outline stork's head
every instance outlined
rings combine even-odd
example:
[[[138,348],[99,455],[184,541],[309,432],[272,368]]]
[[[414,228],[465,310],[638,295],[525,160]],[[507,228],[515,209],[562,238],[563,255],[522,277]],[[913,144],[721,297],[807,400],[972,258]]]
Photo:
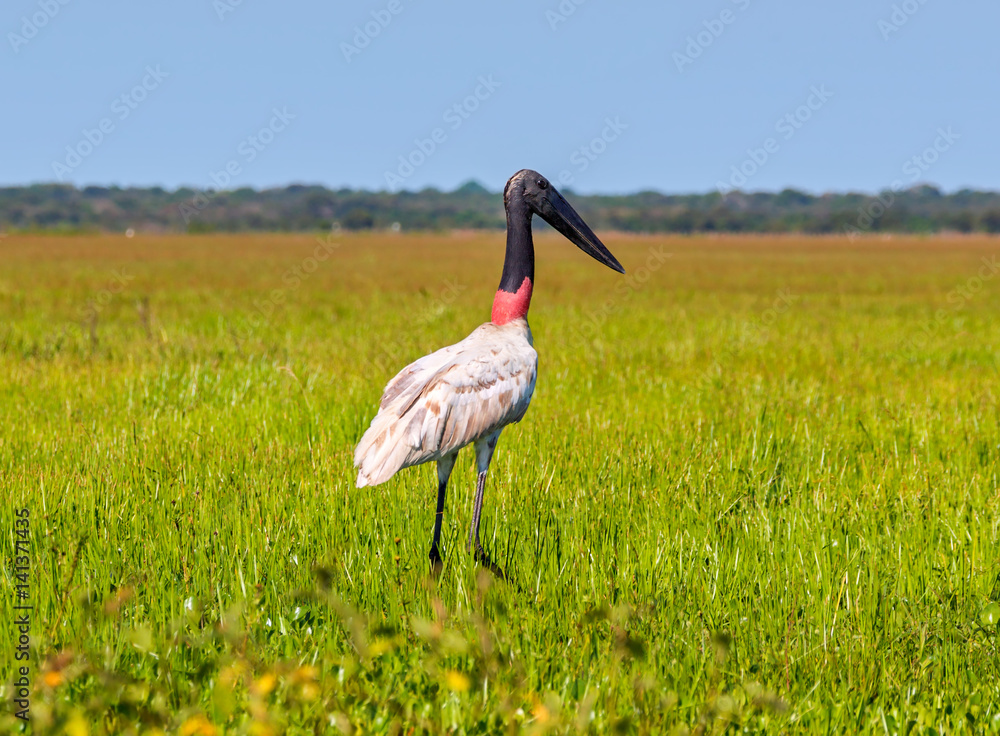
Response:
[[[583,251],[601,263],[621,273],[626,271],[574,209],[546,178],[533,170],[523,169],[510,178],[505,187],[504,196],[505,207],[509,213],[512,207],[524,203],[530,212],[538,215]]]

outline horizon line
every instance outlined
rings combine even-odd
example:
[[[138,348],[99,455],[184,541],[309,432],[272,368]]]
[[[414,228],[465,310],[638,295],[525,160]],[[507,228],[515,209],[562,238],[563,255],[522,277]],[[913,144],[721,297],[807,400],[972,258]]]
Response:
[[[371,189],[355,186],[334,186],[326,184],[294,181],[285,184],[258,187],[248,186],[233,188],[199,187],[188,185],[179,185],[172,188],[159,184],[137,185],[106,184],[98,183],[78,184],[71,182],[45,181],[16,184],[0,184],[0,190],[27,189],[38,187],[54,187],[71,188],[81,192],[87,189],[126,190],[161,190],[169,194],[181,192],[198,192],[207,193],[249,191],[257,193],[285,190],[293,188],[312,189],[317,188],[332,192],[347,190],[351,192],[384,195],[417,194],[428,192],[447,194],[459,193],[464,190],[477,189],[486,194],[500,196],[503,190],[490,190],[474,177],[451,189],[446,189],[433,185],[428,185],[418,189]],[[893,189],[891,184],[877,190],[826,190],[818,193],[813,190],[788,186],[778,189],[758,189],[752,190],[734,189],[724,192],[717,188],[698,191],[694,190],[669,192],[653,188],[638,189],[625,192],[582,192],[568,186],[560,189],[575,196],[592,197],[629,197],[648,194],[670,197],[704,196],[718,194],[724,198],[733,195],[747,196],[793,192],[816,198],[832,195],[855,195],[874,196]],[[1000,189],[982,189],[966,186],[949,191],[932,182],[917,182],[899,191],[910,192],[917,190],[933,189],[943,196],[951,196],[965,192],[988,194],[1000,194]]]

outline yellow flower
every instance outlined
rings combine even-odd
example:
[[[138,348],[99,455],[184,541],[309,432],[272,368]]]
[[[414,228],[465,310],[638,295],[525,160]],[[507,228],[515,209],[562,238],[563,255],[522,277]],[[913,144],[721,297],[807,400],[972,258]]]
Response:
[[[468,677],[462,673],[454,670],[450,670],[445,673],[445,683],[448,688],[454,691],[463,692],[469,690],[471,683]]]
[[[308,683],[304,683],[301,687],[301,697],[305,700],[314,700],[320,695],[320,688],[315,684],[310,682]]]
[[[291,676],[291,681],[295,683],[314,682],[317,678],[319,673],[316,667],[309,665],[304,665],[293,672]]]
[[[202,715],[199,714],[190,718],[182,724],[179,730],[180,736],[216,736],[218,729]]]
[[[277,683],[277,679],[273,673],[266,673],[256,680],[253,684],[251,689],[254,693],[262,696],[266,696],[273,691]]]
[[[78,713],[77,713],[68,720],[64,730],[67,736],[89,736],[89,728],[86,720]]]
[[[548,708],[544,704],[538,703],[533,710],[533,714],[537,722],[544,724],[551,720],[551,714]]]
[[[45,685],[51,688],[55,688],[64,682],[64,678],[61,672],[57,671],[48,671],[43,676],[43,681]]]

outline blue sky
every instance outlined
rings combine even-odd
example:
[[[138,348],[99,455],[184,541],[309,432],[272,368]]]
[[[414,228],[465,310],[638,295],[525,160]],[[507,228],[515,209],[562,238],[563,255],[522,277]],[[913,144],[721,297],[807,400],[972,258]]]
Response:
[[[3,144],[0,186],[46,181],[128,185],[262,187],[300,182],[377,189],[452,188],[472,178],[495,190],[518,168],[532,167],[580,192],[705,191],[735,184],[750,190],[873,191],[899,181],[930,181],[949,191],[964,187],[1000,189],[1000,46],[995,42],[1000,6],[995,0],[841,0],[836,3],[748,0],[675,3],[557,0],[462,3],[450,0],[365,0],[361,2],[194,0],[137,3],[120,0],[6,0],[0,13],[0,79],[6,103],[0,122]]]

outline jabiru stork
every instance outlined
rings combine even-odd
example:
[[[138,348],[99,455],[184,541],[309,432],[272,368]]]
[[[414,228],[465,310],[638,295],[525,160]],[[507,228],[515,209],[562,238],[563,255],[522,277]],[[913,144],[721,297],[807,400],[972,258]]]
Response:
[[[386,386],[377,413],[355,450],[354,463],[358,470],[357,487],[375,486],[388,480],[401,469],[431,461],[437,461],[438,497],[429,557],[433,568],[443,564],[439,546],[447,485],[459,450],[473,443],[479,473],[467,548],[475,550],[475,559],[496,572],[480,542],[479,529],[487,472],[500,434],[507,425],[520,421],[528,408],[536,382],[537,357],[527,319],[534,279],[534,252],[531,223],[535,213],[591,257],[622,274],[624,268],[553,185],[537,172],[524,168],[508,180],[504,192],[507,227],[505,260],[501,280],[493,302],[491,321],[478,327],[464,340],[430,354],[403,368]]]

